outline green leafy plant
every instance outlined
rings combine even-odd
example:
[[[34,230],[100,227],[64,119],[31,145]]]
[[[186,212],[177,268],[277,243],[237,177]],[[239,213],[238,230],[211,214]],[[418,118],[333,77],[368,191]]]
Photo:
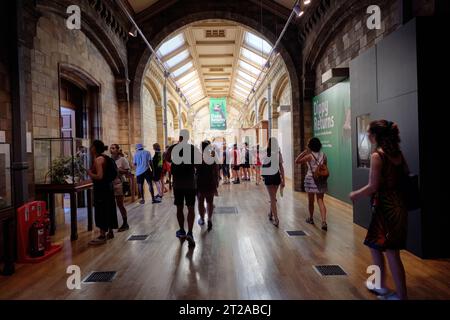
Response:
[[[74,177],[77,180],[81,180],[86,173],[86,169],[84,165],[83,161],[81,157],[76,157],[68,156],[66,157],[60,157],[53,160],[51,167],[46,176],[50,178],[50,182],[54,184],[62,184],[71,183],[67,181],[71,181]],[[76,182],[76,181],[72,181],[72,183]]]

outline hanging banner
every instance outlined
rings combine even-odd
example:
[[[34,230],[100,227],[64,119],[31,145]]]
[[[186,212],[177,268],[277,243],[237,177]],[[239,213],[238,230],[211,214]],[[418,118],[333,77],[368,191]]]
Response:
[[[210,98],[210,129],[213,130],[226,130],[227,128],[226,102],[226,98]]]
[[[328,182],[328,193],[332,196],[343,201],[349,202],[348,195],[352,189],[352,161],[351,138],[350,99],[350,84],[348,80],[335,85],[317,96],[313,98],[314,130],[314,136],[321,140],[323,147],[323,151],[327,156],[328,164],[330,175]]]

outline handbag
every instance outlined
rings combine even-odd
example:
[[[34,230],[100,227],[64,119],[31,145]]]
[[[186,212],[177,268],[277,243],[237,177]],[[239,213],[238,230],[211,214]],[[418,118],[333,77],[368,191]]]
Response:
[[[316,170],[313,170],[311,164],[308,163],[310,166],[313,176],[314,181],[317,183],[322,184],[326,182],[330,174],[326,163],[325,162],[326,156],[324,155],[322,160],[320,163],[318,160],[312,153],[311,154],[315,161],[317,165],[317,166]]]

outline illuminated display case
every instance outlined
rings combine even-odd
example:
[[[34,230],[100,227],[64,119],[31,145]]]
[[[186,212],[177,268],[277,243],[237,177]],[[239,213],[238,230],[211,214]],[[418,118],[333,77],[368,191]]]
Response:
[[[370,116],[371,115],[368,114],[357,117],[357,166],[363,168],[370,168],[370,158],[372,150],[372,146],[369,140],[367,130],[370,123]]]
[[[35,184],[77,184],[88,180],[87,170],[91,167],[91,156],[89,151],[90,143],[89,139],[71,138],[34,138],[35,176]]]
[[[0,210],[7,208],[12,206],[12,184],[10,164],[11,154],[11,148],[9,144],[4,143],[0,143]]]

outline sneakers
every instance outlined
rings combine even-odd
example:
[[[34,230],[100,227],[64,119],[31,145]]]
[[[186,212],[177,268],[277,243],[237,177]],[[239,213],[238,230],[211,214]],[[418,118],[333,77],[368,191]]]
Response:
[[[94,239],[89,242],[89,245],[101,245],[106,243],[107,241],[107,240],[106,236],[99,236],[98,238]]]
[[[198,220],[198,224],[201,226],[203,226],[205,223],[204,219],[200,217]]]
[[[234,181],[233,180],[233,184],[240,184],[240,180],[239,179]]]
[[[123,232],[129,230],[129,225],[127,224],[123,224],[118,230],[118,232]]]
[[[372,293],[377,295],[378,296],[385,296],[393,293],[387,288],[373,288],[373,289],[368,286],[367,282],[365,282],[365,285],[368,290]]]
[[[390,293],[392,294],[384,295],[379,295],[377,298],[380,300],[401,300],[399,296],[395,293]]]
[[[142,199],[138,202],[141,204],[145,204],[145,200],[143,199]]]
[[[212,223],[209,219],[208,221],[208,225],[207,230],[210,231],[211,231],[212,227]]]
[[[163,202],[162,201],[161,198],[156,197],[152,200],[152,204],[159,203]]]
[[[176,232],[176,237],[182,239],[186,238],[186,234],[185,230],[181,229]]]
[[[191,247],[195,247],[195,243],[194,238],[192,232],[188,232],[187,237],[186,235],[186,239],[188,242],[188,246]]]

